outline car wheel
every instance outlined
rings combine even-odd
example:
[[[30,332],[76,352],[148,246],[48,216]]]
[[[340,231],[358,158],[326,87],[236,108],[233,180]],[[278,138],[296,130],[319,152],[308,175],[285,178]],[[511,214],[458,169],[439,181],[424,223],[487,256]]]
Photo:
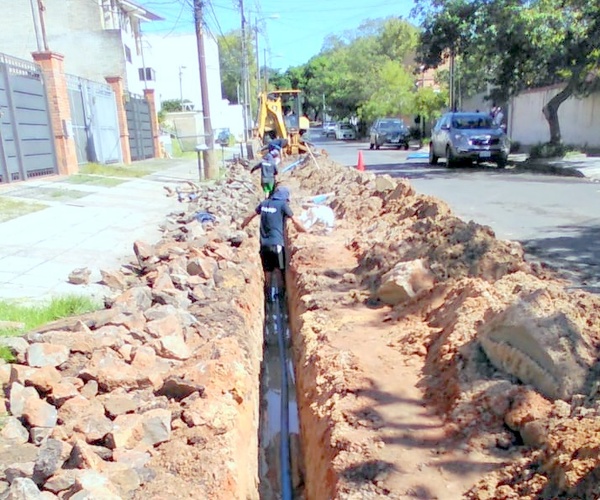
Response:
[[[431,143],[429,146],[429,164],[431,165],[435,165],[438,163],[438,159],[439,159],[434,153],[433,145]]]
[[[373,143],[370,143],[369,148],[371,150],[375,149],[373,148],[375,147]]]
[[[445,153],[446,159],[446,166],[449,168],[455,167],[457,162],[452,152],[451,148],[448,144],[446,147],[446,155]]]
[[[497,167],[501,169],[505,168],[507,164],[507,158],[506,156],[503,156],[499,157],[496,163],[497,163]]]
[[[381,145],[377,144],[375,146],[378,151],[381,147]]]
[[[409,149],[409,145],[407,142],[406,144],[404,144],[403,148],[405,149],[403,150],[407,150]]]

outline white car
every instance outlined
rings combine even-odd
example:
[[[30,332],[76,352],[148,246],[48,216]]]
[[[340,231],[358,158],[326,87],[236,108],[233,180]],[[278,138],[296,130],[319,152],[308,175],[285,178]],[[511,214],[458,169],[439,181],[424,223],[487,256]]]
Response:
[[[327,137],[331,135],[335,135],[335,133],[337,126],[336,122],[324,122],[323,125],[323,129],[322,134]]]
[[[352,124],[348,123],[338,123],[335,132],[335,136],[337,140],[356,140],[356,132]]]

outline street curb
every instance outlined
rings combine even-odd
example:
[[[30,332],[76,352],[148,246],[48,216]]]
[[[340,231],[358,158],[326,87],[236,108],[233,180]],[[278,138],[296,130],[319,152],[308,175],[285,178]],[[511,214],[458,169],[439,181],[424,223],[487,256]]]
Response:
[[[586,175],[578,169],[571,167],[565,167],[533,162],[524,161],[522,162],[514,162],[513,165],[516,170],[562,176],[567,177],[586,178]]]

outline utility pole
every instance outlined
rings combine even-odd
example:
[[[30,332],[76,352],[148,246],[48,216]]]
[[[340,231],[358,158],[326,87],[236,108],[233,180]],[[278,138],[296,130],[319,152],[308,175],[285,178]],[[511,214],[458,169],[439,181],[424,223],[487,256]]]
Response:
[[[267,58],[267,50],[265,47],[264,52],[264,67],[265,65],[264,72],[264,88],[265,92],[268,92],[269,77],[269,73],[270,69],[268,65]]]
[[[30,4],[31,8],[33,21],[35,36],[36,36],[37,48],[38,52],[41,52],[43,47],[42,39],[40,34],[39,23],[39,13],[36,8],[35,4],[35,0],[30,0]]]
[[[250,116],[249,97],[249,80],[248,57],[246,43],[246,22],[244,12],[243,0],[239,1],[241,16],[241,39],[242,61],[242,79],[243,101],[244,139],[247,145],[249,138],[249,120]]]
[[[179,73],[180,101],[180,111],[184,111],[183,100],[183,88],[182,83],[183,69],[186,69],[186,66],[179,66]]]
[[[49,51],[49,47],[47,41],[46,31],[45,26],[45,19],[44,17],[45,7],[43,3],[43,0],[38,0],[38,6],[40,22],[42,38],[43,42],[44,49],[47,53]]]
[[[257,87],[257,93],[259,93],[261,88],[261,71],[260,67],[259,48],[258,36],[259,34],[258,19],[256,19],[254,28],[255,40],[255,53],[257,68],[257,78],[256,82],[257,84],[256,89]]]
[[[455,56],[454,49],[451,49],[450,55],[449,76],[450,74],[449,91],[450,111],[456,111],[455,80]]]
[[[204,162],[204,178],[209,179],[216,179],[219,173],[214,150],[214,140],[212,127],[211,123],[206,64],[204,40],[203,13],[204,2],[201,0],[194,0],[194,18],[199,66],[201,93],[204,133],[206,148],[202,151]]]

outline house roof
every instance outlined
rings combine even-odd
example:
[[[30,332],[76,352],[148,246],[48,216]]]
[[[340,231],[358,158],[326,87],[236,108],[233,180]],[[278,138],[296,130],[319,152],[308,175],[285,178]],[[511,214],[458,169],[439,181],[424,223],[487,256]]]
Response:
[[[131,13],[137,17],[143,20],[148,21],[160,21],[165,19],[155,14],[144,7],[130,0],[120,0],[123,9]]]

